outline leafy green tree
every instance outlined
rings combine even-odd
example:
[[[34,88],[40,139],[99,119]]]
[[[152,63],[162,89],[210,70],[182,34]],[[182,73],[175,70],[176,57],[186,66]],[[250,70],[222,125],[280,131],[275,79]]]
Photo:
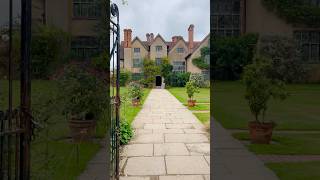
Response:
[[[143,66],[142,70],[144,75],[144,79],[142,80],[142,84],[143,84],[148,87],[153,87],[154,83],[155,83],[155,79],[157,75],[160,75],[160,67],[156,65],[154,61],[149,59],[144,59],[143,62]]]
[[[166,58],[164,58],[162,59],[162,63],[160,67],[161,75],[165,80],[165,82],[167,81],[168,77],[172,71],[173,70],[173,66],[169,63],[169,60],[167,56]]]

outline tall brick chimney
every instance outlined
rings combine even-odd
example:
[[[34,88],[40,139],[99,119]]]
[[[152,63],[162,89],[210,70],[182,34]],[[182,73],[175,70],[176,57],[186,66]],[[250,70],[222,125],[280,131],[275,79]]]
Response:
[[[130,29],[124,29],[124,48],[131,48],[132,34],[132,30]]]
[[[150,34],[148,33],[146,34],[147,42],[150,42]]]
[[[150,41],[152,42],[154,39],[154,34],[152,32],[150,35]]]
[[[189,42],[189,46],[188,44],[189,51],[192,51],[194,47],[194,26],[195,25],[191,24],[188,29],[188,34]]]

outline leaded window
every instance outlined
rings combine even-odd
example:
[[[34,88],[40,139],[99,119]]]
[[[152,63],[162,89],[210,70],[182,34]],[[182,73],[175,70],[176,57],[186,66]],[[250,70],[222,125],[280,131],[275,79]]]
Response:
[[[213,4],[213,13],[212,17],[213,21],[213,34],[220,37],[223,36],[239,36],[240,34],[241,25],[240,20],[241,16],[240,15],[241,12],[240,7],[240,0],[215,0]]]
[[[134,68],[138,68],[142,66],[142,60],[139,58],[134,58],[133,61],[133,66]]]
[[[185,72],[185,61],[173,61],[173,71],[176,72]]]
[[[184,48],[178,48],[176,49],[177,53],[184,53]]]
[[[134,48],[134,53],[140,53],[140,48]]]
[[[162,46],[156,46],[156,52],[158,52],[162,51]]]
[[[84,18],[95,19],[100,16],[101,10],[101,9],[98,4],[98,1],[96,0],[73,0],[73,17],[76,18]]]
[[[72,55],[77,58],[89,58],[98,55],[99,51],[99,45],[98,41],[96,37],[82,36],[77,37],[73,38],[71,45]]]
[[[210,71],[208,70],[202,70],[202,75],[205,81],[206,80],[210,80]]]
[[[157,58],[156,57],[155,62],[157,66],[161,65],[162,61],[162,58]]]
[[[303,60],[308,63],[320,63],[320,31],[297,31],[295,32],[294,33],[295,39],[296,39],[299,45],[299,49],[300,48]]]

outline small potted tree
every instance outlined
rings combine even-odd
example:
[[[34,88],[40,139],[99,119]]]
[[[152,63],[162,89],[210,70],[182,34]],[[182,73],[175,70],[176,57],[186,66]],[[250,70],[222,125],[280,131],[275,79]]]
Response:
[[[93,135],[96,125],[96,121],[103,111],[107,104],[107,91],[106,86],[103,81],[99,79],[78,67],[71,66],[66,68],[62,77],[58,81],[58,86],[60,90],[59,97],[62,102],[63,108],[63,112],[67,117],[71,133],[71,136],[75,142],[87,141],[91,139]]]
[[[138,106],[140,105],[140,101],[143,95],[143,91],[142,86],[138,83],[134,82],[130,82],[128,86],[128,91],[129,97],[130,97],[132,101],[132,105],[134,106]]]
[[[194,107],[196,103],[196,101],[197,100],[193,99],[194,95],[194,93],[199,93],[199,87],[197,87],[195,82],[193,81],[188,81],[186,84],[186,89],[189,100],[188,98],[188,106],[190,107]]]
[[[243,76],[243,80],[246,86],[245,97],[248,102],[250,110],[254,117],[254,120],[249,122],[248,125],[250,133],[251,142],[258,144],[269,144],[271,140],[273,130],[276,124],[272,121],[265,121],[265,114],[268,107],[268,102],[271,98],[284,100],[287,95],[284,84],[283,82],[278,80],[269,78],[270,67],[272,67],[267,63],[261,61],[263,60],[256,59],[258,61],[245,67]]]

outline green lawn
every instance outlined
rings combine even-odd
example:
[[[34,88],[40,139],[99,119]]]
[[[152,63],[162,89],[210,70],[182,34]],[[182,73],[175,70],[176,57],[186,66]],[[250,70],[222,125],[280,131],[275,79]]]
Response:
[[[298,133],[300,134],[291,133],[275,132],[272,138],[273,143],[268,145],[258,144],[251,144],[247,145],[248,149],[256,154],[267,154],[290,155],[319,155],[320,153],[320,133],[308,134]],[[233,136],[238,139],[242,140],[246,140],[249,141],[249,137],[248,133],[234,133]]]
[[[210,104],[196,104],[196,106],[192,107],[188,107],[189,110],[196,111],[210,111]]]
[[[299,163],[270,163],[266,164],[269,168],[273,170],[281,180],[319,180],[320,178],[320,170],[319,172],[320,166],[320,162],[303,162]]]
[[[127,99],[121,106],[121,118],[127,120],[131,124],[135,117],[139,112],[142,108],[142,106],[144,102],[151,90],[152,89],[146,89],[146,88],[142,91],[144,91],[144,96],[142,98],[141,105],[137,107],[132,106],[131,103],[130,99],[128,97],[128,89],[125,87],[121,87],[121,91],[120,92],[121,96],[125,96]]]
[[[210,113],[194,113],[195,116],[204,124],[206,124],[210,119]]]
[[[320,130],[320,84],[302,84],[300,85],[288,85],[288,90],[291,95],[284,101],[279,101],[271,100],[269,104],[269,108],[266,115],[267,120],[271,120],[277,123],[279,125],[275,129],[282,130]],[[253,119],[244,96],[244,86],[239,82],[216,82],[213,87],[213,93],[214,105],[213,111],[215,119],[221,123],[225,128],[234,129],[246,129],[248,121]]]
[[[210,103],[210,88],[201,88],[200,91],[200,93],[195,93],[194,99],[198,102],[201,103]],[[185,88],[169,88],[168,90],[181,102],[184,104],[187,103],[188,97]]]
[[[59,104],[53,108],[48,108],[45,115],[49,115],[48,126],[40,130],[42,131],[37,132],[36,136],[31,145],[31,174],[33,179],[45,179],[49,177],[52,179],[76,179],[79,174],[84,170],[89,160],[97,153],[100,148],[99,143],[87,143],[77,144],[71,143],[67,121],[64,116],[60,115],[59,113]],[[48,81],[32,80],[32,108],[35,110],[39,110],[44,107],[43,103],[58,92],[56,85],[53,81]],[[7,109],[8,85],[7,81],[0,81],[0,109],[2,110]],[[14,105],[15,107],[19,105],[19,82],[15,81],[13,85],[14,89],[13,94]],[[97,127],[97,135],[103,136],[105,133],[105,127],[101,127],[106,124],[105,119],[99,119]],[[46,123],[40,122],[41,126]],[[35,120],[38,121],[37,116]]]

